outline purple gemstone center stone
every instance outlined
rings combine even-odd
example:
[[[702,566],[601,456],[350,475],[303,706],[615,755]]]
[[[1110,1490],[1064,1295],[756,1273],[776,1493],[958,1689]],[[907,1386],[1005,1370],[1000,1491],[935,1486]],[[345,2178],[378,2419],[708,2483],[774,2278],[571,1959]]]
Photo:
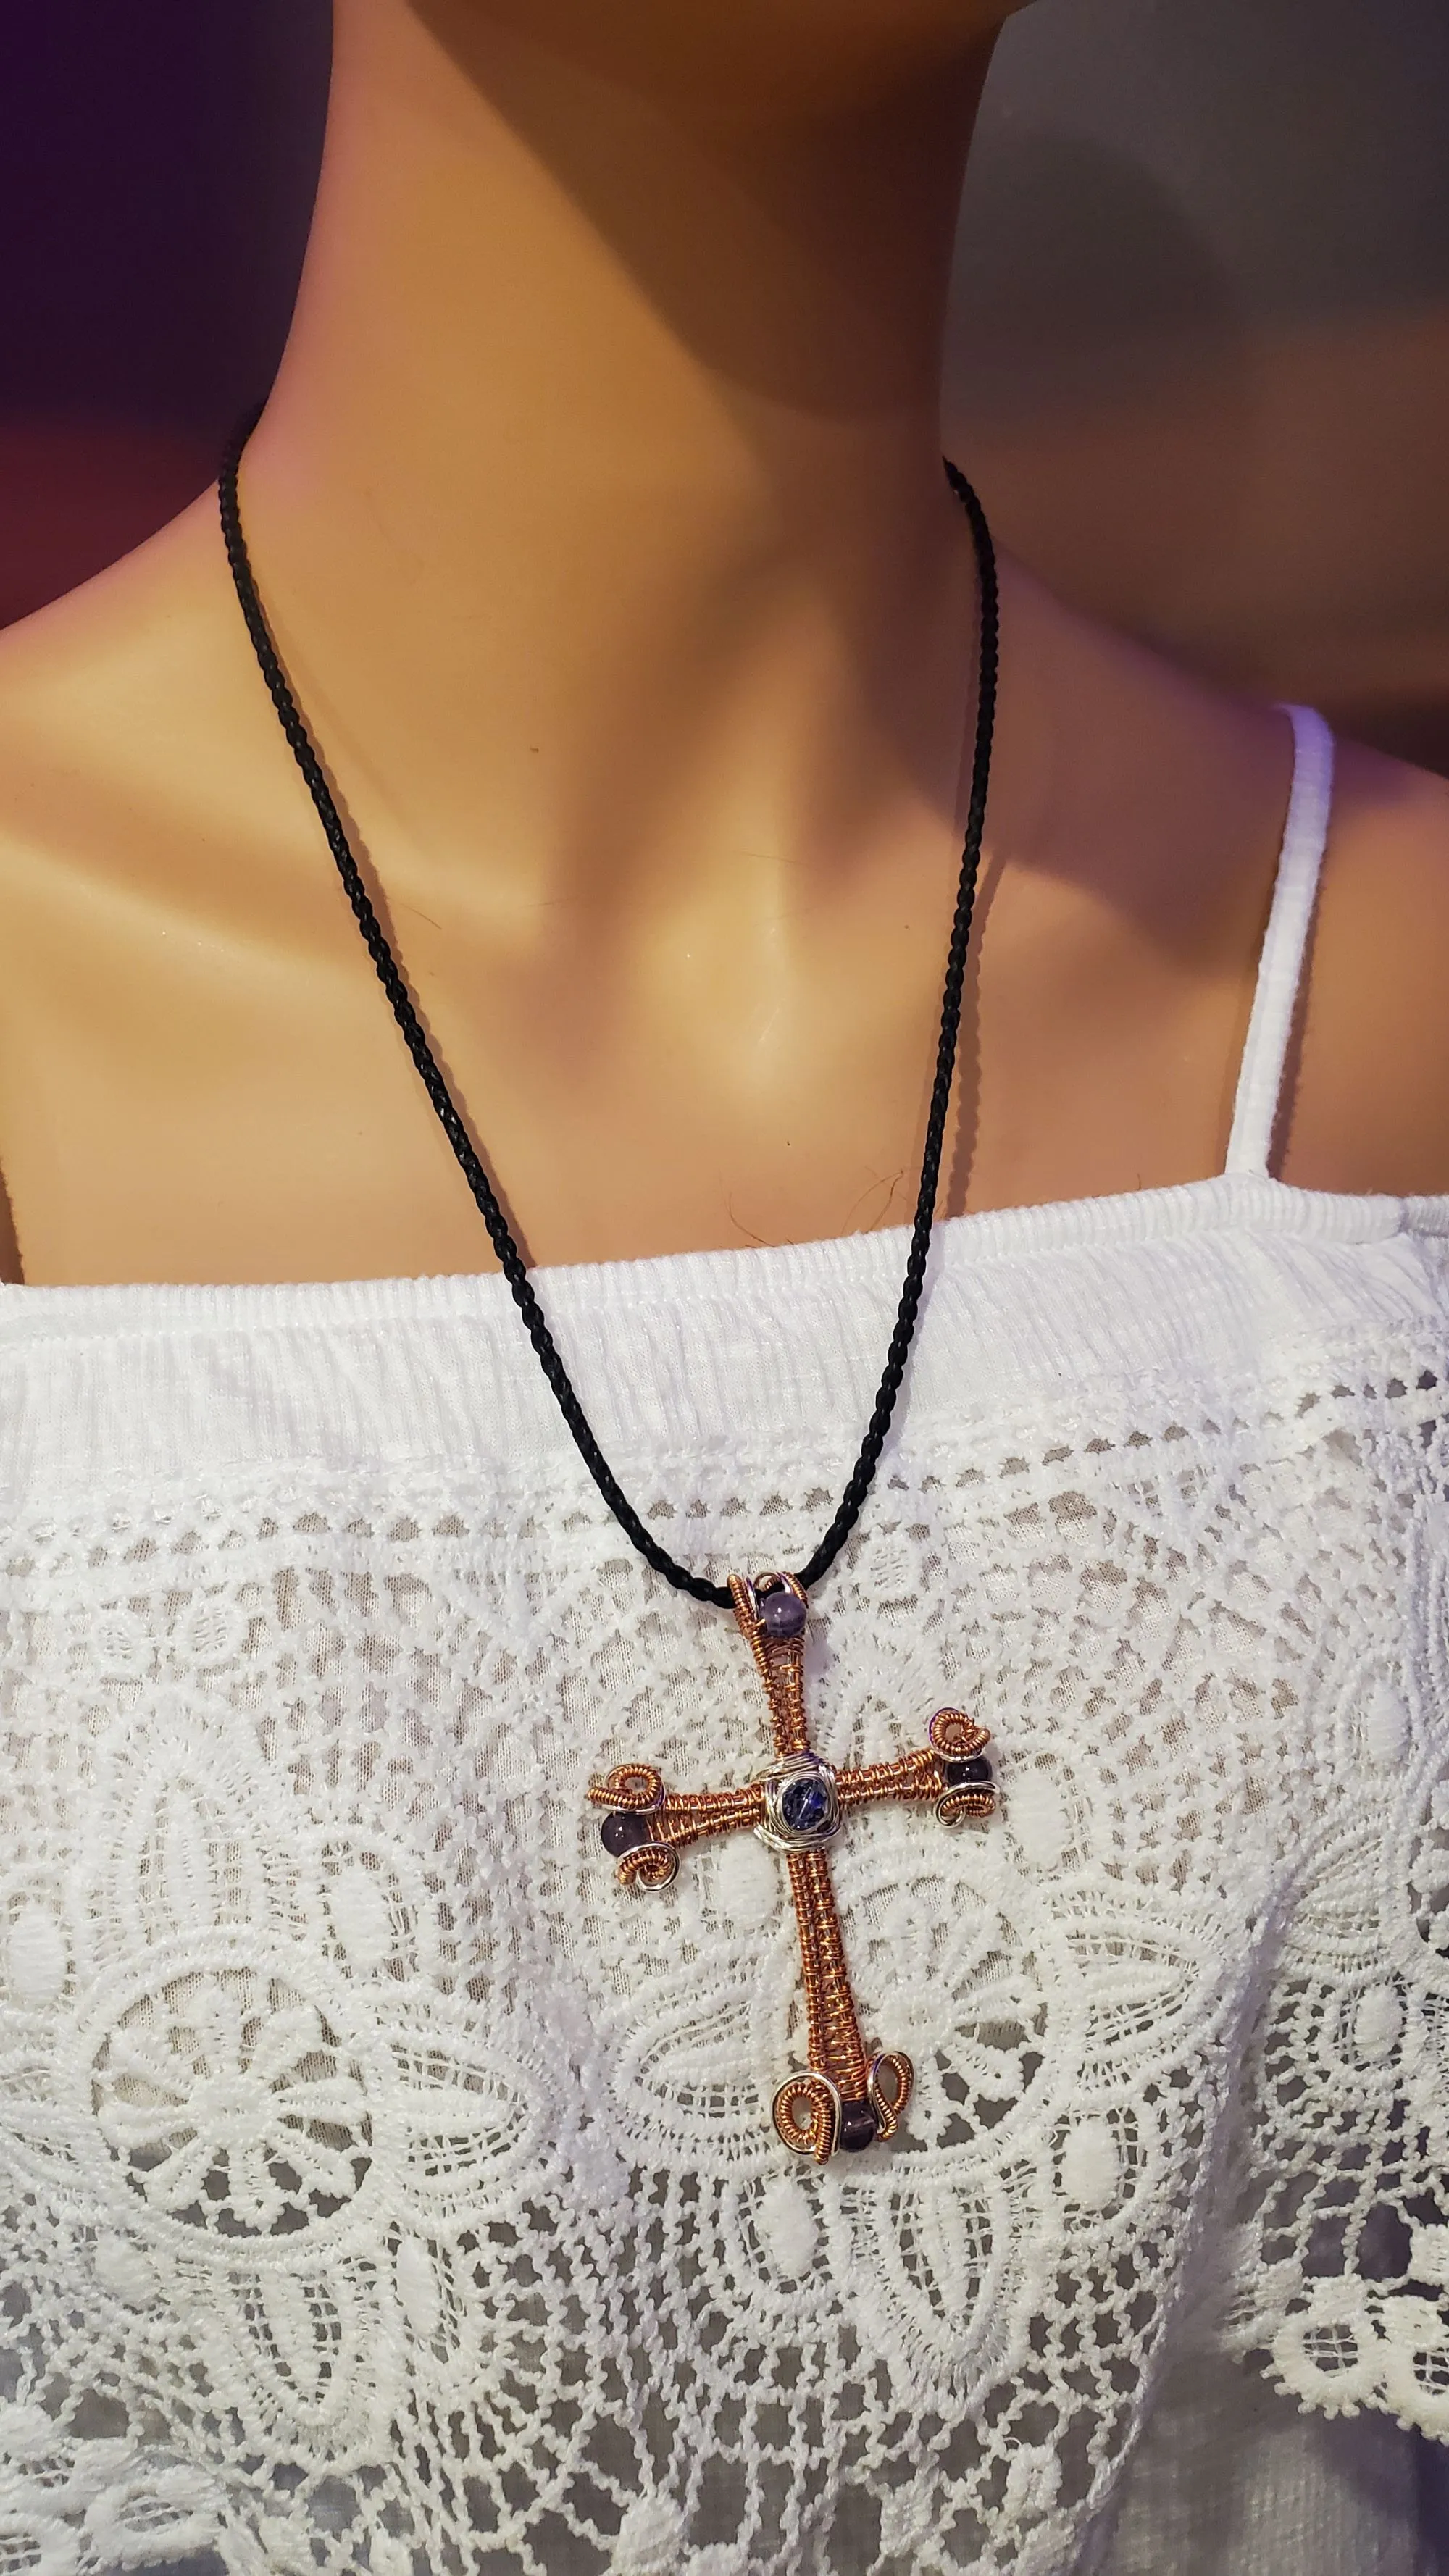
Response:
[[[831,1823],[833,1803],[830,1787],[824,1778],[801,1777],[787,1783],[779,1798],[779,1810],[782,1821],[792,1834],[814,1834]]]
[[[761,1604],[760,1614],[762,1627],[768,1636],[777,1640],[790,1640],[802,1633],[807,1621],[807,1605],[795,1593],[782,1588],[766,1595]]]

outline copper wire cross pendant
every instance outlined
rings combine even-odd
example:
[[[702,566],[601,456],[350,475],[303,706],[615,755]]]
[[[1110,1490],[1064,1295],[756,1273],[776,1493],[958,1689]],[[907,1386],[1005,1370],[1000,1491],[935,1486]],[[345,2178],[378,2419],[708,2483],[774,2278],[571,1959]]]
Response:
[[[851,1810],[884,1801],[931,1803],[940,1822],[953,1826],[990,1817],[997,1807],[991,1765],[983,1756],[990,1733],[957,1710],[943,1709],[931,1720],[928,1745],[890,1762],[836,1771],[811,1749],[804,1700],[805,1593],[793,1576],[774,1574],[729,1582],[737,1619],[768,1697],[774,1758],[752,1782],[739,1788],[680,1795],[669,1792],[658,1770],[643,1763],[624,1763],[590,1786],[590,1802],[606,1811],[600,1834],[626,1889],[661,1890],[676,1877],[682,1848],[716,1836],[749,1829],[786,1860],[798,1928],[806,2003],[809,2069],[782,2083],[772,2105],[776,2131],[790,2151],[824,2163],[838,2150],[858,2151],[895,2134],[914,2087],[912,2061],[898,2050],[869,2050],[862,2039],[834,1895],[829,1852]]]

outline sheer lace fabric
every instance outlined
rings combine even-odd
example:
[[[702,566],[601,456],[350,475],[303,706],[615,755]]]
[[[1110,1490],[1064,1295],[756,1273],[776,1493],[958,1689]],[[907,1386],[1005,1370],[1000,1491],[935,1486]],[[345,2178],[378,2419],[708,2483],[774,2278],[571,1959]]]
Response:
[[[834,1868],[867,2035],[915,2058],[919,2088],[897,2145],[817,2171],[784,2154],[768,2103],[801,2052],[797,1953],[779,1863],[751,1838],[696,1852],[662,1897],[620,1891],[584,1801],[589,1776],[628,1755],[691,1787],[745,1779],[762,1758],[762,1703],[729,1621],[671,1596],[634,1560],[569,1455],[495,1281],[290,1291],[16,1292],[0,1302],[4,1747],[0,1784],[0,2566],[66,2576],[168,2566],[406,2576],[1054,2576],[1094,2553],[1161,2379],[1195,2350],[1239,2355],[1302,2408],[1379,2415],[1449,2437],[1449,1825],[1446,1208],[1310,1199],[1258,1181],[946,1227],[907,1414],[857,1542],[818,1602],[809,1681],[816,1744],[835,1762],[906,1750],[944,1700],[969,1706],[998,1738],[1002,1818],[961,1834],[904,1809],[851,1820]],[[548,1298],[603,1435],[677,1550],[716,1570],[801,1562],[843,1477],[892,1301],[900,1246],[879,1240],[559,1276]]]

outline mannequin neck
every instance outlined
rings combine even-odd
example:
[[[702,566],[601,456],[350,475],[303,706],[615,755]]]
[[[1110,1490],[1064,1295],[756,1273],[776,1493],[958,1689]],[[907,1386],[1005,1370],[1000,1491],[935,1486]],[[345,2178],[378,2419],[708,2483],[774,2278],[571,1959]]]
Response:
[[[480,810],[545,872],[567,867],[582,824],[598,867],[597,811],[624,779],[670,796],[683,779],[749,773],[741,830],[786,807],[797,864],[907,783],[932,803],[952,806],[969,669],[971,553],[940,474],[938,408],[940,348],[964,153],[991,46],[980,39],[942,72],[818,120],[736,112],[725,122],[678,92],[663,102],[482,23],[468,0],[340,0],[332,114],[317,217],[293,338],[241,485],[254,557],[284,654],[328,746],[432,852],[477,847]],[[619,821],[636,866],[677,862],[679,813],[653,837],[636,803]]]

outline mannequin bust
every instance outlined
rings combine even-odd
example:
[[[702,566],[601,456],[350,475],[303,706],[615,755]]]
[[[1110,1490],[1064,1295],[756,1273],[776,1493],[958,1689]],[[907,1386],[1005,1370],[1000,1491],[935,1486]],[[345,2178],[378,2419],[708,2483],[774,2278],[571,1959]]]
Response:
[[[970,731],[976,586],[969,534],[939,470],[939,355],[962,164],[1005,0],[617,0],[339,0],[333,106],[316,222],[291,345],[241,475],[248,541],[267,612],[427,1020],[534,1262],[568,1263],[843,1234],[902,1218],[918,1153],[959,845],[962,753]],[[484,1269],[487,1240],[383,1004],[250,653],[208,495],[135,556],[0,640],[0,1151],[15,1229],[8,1275],[34,1283],[307,1280]],[[1287,795],[1291,744],[1281,715],[1223,697],[1066,610],[1005,564],[1001,710],[952,1211],[1132,1190],[1219,1170]],[[1449,1189],[1449,786],[1346,749],[1280,1173],[1316,1191],[1418,1193]]]
[[[740,1617],[648,1578],[575,1453],[500,1280],[482,1226],[386,1008],[250,649],[209,496],[136,556],[0,644],[0,1149],[24,1280],[119,1293],[3,1297],[6,1764],[0,1778],[1,2129],[11,2516],[41,2561],[541,2576],[758,2576],[1179,2565],[1184,2529],[1241,2576],[1338,2576],[1417,2545],[1413,2428],[1445,2431],[1442,2355],[1424,2288],[1443,2276],[1440,1803],[1445,1793],[1445,1211],[1361,1197],[1449,1190],[1449,787],[1347,752],[1280,1171],[1222,1169],[1293,762],[1285,716],[1217,695],[1004,573],[1003,697],[950,1207],[979,1210],[1208,1180],[1207,1190],[947,1229],[884,1472],[831,1568],[808,1676],[802,1578],[739,1585]],[[691,1568],[812,1566],[874,1400],[903,1265],[865,1233],[908,1213],[926,1109],[974,715],[976,565],[939,461],[938,365],[961,170],[1002,0],[342,0],[331,136],[294,338],[240,474],[245,533],[272,627],[427,1020],[534,1261],[577,1268],[545,1292],[620,1489]],[[1231,2290],[1234,2334],[1269,2361],[1242,2396],[1218,2327]],[[1144,2471],[1116,2562],[1103,2518]],[[825,1808],[784,1813],[803,1761]]]

